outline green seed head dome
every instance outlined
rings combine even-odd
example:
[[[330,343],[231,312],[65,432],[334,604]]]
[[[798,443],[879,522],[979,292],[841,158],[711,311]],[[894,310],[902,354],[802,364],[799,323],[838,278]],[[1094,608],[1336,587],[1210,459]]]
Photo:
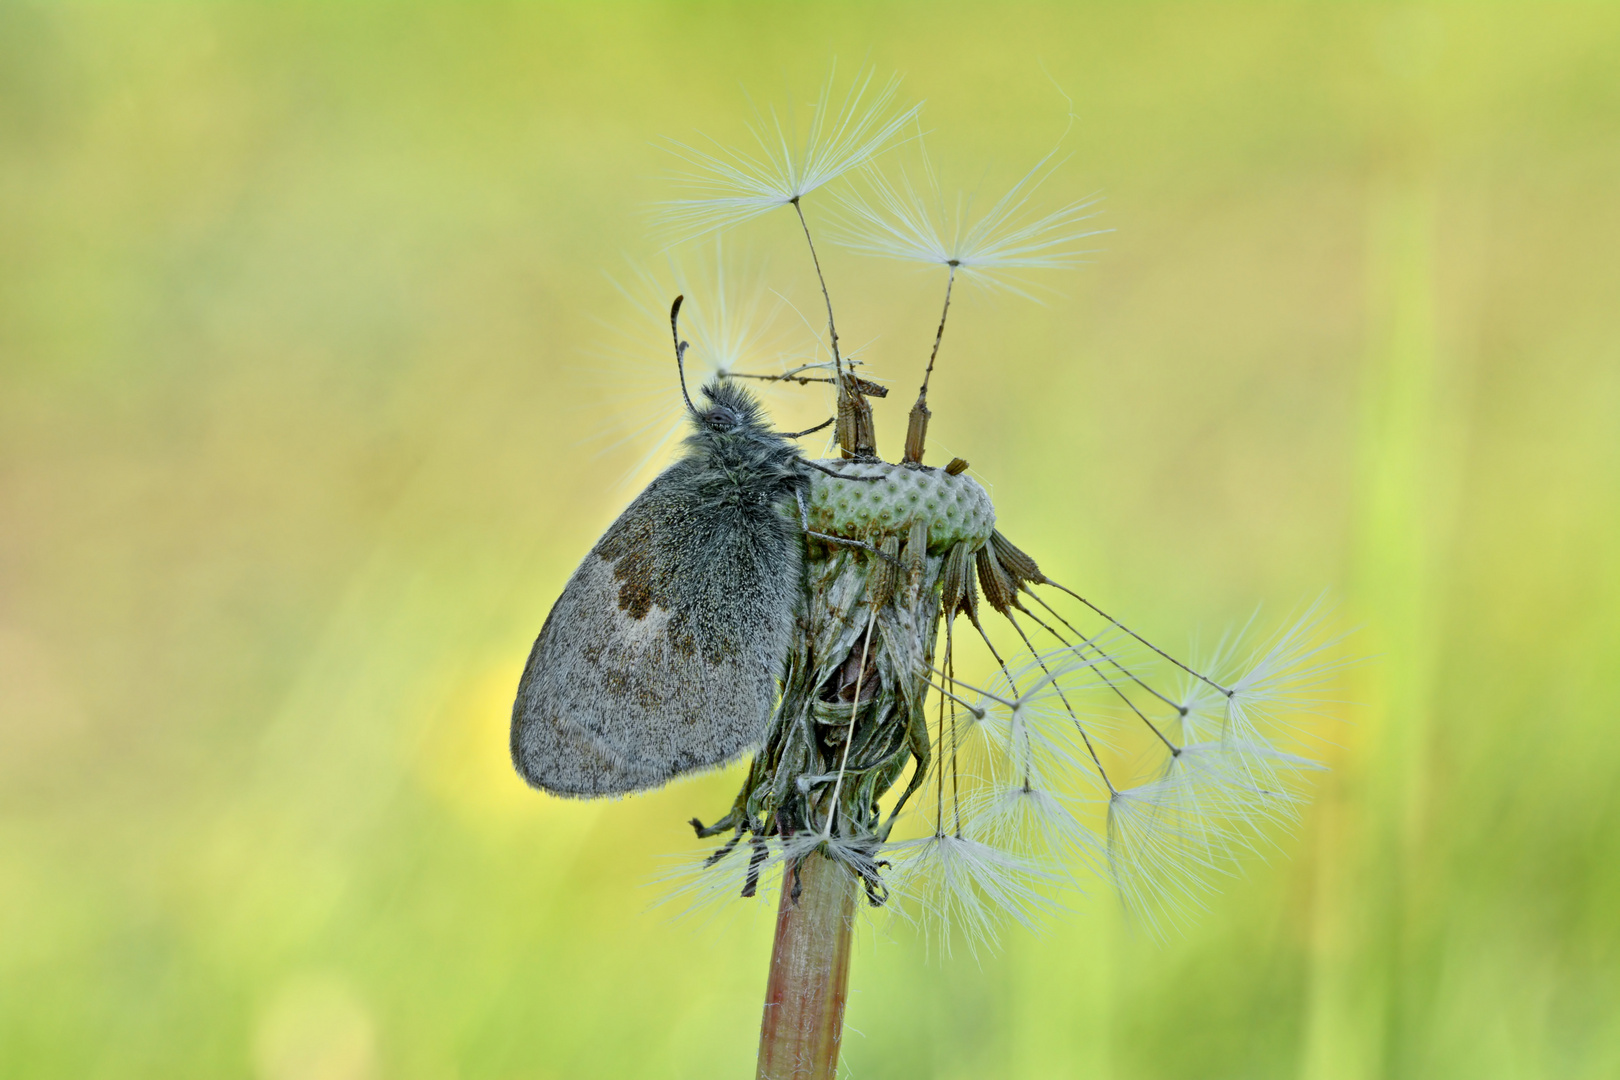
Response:
[[[949,475],[942,469],[914,468],[887,463],[832,460],[822,463],[849,477],[880,476],[878,481],[840,479],[820,473],[815,477],[809,504],[810,529],[856,540],[890,534],[904,535],[914,521],[921,519],[927,523],[929,552],[936,555],[965,540],[975,550],[987,542],[995,526],[994,508],[984,488],[965,474]]]

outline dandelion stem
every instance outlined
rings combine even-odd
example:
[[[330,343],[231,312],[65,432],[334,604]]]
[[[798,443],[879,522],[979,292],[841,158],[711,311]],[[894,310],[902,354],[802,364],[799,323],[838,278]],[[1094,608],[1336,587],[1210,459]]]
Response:
[[[785,867],[763,1016],[756,1077],[760,1080],[834,1080],[837,1070],[847,993],[857,880],[843,865],[813,852]]]

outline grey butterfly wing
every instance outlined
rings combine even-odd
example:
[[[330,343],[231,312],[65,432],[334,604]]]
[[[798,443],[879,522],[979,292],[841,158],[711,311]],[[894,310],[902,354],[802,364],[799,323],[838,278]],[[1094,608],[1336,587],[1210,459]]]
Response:
[[[761,739],[777,697],[777,681],[786,654],[801,571],[801,539],[775,506],[707,507],[692,497],[693,462],[679,462],[660,476],[630,505],[575,571],[536,640],[523,675],[513,713],[511,744],[514,763],[529,783],[554,793],[581,796],[620,794],[659,786],[676,775],[727,762]]]

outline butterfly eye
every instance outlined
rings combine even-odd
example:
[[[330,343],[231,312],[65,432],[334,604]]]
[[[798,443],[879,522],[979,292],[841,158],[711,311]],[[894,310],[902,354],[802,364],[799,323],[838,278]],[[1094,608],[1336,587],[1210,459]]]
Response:
[[[736,414],[730,409],[724,406],[716,406],[704,412],[703,419],[705,423],[711,430],[722,431],[735,427],[738,422]]]

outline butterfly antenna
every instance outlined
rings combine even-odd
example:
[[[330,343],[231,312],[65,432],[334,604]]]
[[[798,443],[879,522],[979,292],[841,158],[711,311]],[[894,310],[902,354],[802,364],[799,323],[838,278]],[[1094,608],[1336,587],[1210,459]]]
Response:
[[[678,317],[685,295],[678,295],[673,302],[670,314],[670,322],[675,348],[677,366],[683,398],[689,411],[696,416],[697,412],[690,398],[684,378],[684,354],[690,343],[681,340],[678,329]]]

